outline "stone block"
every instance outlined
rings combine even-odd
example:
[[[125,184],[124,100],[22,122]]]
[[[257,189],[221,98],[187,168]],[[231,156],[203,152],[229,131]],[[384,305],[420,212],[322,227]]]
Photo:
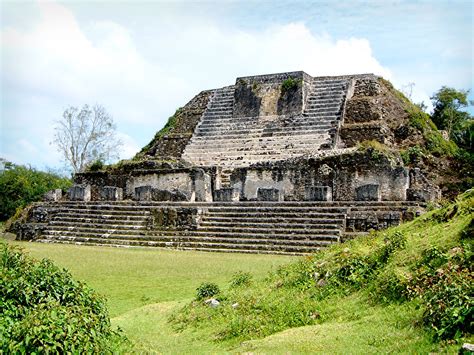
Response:
[[[223,189],[218,189],[214,191],[214,201],[223,202],[227,202],[238,201],[240,195],[238,191],[233,188],[221,188]]]
[[[110,201],[116,201],[123,200],[123,189],[121,188],[116,187],[112,186],[105,186],[100,188],[100,198],[101,200]]]
[[[187,201],[188,199],[186,195],[182,192],[176,189],[171,190],[153,189],[152,190],[152,200],[155,201]]]
[[[329,186],[311,186],[306,188],[306,200],[309,201],[332,201],[332,188]]]
[[[153,190],[151,186],[147,185],[145,186],[140,186],[135,188],[134,191],[135,196],[135,200],[142,201],[151,201],[152,199]]]
[[[84,201],[86,202],[91,201],[91,185],[73,185],[69,190],[69,199],[72,201]]]
[[[381,193],[380,186],[377,184],[367,184],[356,188],[356,201],[380,201],[381,199]]]
[[[260,201],[280,201],[282,200],[280,192],[280,190],[275,188],[258,188],[257,191],[257,200]]]
[[[62,190],[60,189],[53,189],[55,190],[51,190],[46,193],[43,198],[44,201],[60,201],[62,198]]]

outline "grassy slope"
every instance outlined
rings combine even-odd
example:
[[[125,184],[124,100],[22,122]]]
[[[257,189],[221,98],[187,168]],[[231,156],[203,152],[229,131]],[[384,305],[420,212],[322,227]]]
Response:
[[[218,309],[211,309],[198,302],[191,303],[175,315],[175,323],[182,329],[194,328],[211,338],[216,337],[221,343],[239,350],[272,353],[296,352],[309,353],[320,351],[341,353],[346,352],[367,353],[390,352],[408,352],[457,351],[460,345],[453,342],[433,342],[432,334],[422,324],[423,306],[418,298],[403,302],[394,300],[381,302],[377,301],[378,293],[393,280],[392,276],[397,275],[398,284],[415,277],[419,269],[418,264],[424,252],[434,247],[448,254],[460,247],[472,250],[472,235],[466,236],[467,227],[472,225],[474,206],[474,194],[472,190],[456,208],[452,206],[440,211],[433,211],[410,223],[338,246],[329,249],[317,255],[272,276],[263,284],[254,284],[247,288],[222,293],[219,297],[224,301]],[[366,280],[358,278],[366,270],[351,261],[374,257],[373,253],[386,245],[385,236],[399,236],[406,237],[406,244],[395,250],[377,271],[369,273]],[[323,269],[334,274],[345,265],[360,269],[353,274],[356,286],[350,286],[346,283],[340,286],[325,286],[333,291],[324,296],[324,288],[316,287],[313,277],[314,271],[320,271],[313,265],[323,265]],[[463,339],[473,343],[472,334]],[[240,304],[236,310],[230,306],[236,302]],[[311,314],[318,315],[312,319]]]

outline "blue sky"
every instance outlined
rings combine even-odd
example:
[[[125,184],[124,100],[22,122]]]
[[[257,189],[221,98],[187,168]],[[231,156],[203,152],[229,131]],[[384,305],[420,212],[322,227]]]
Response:
[[[326,75],[371,72],[384,76],[401,89],[408,90],[408,84],[413,83],[412,100],[429,102],[429,96],[443,85],[464,89],[473,88],[473,6],[471,1],[380,1],[221,1],[217,2],[109,1],[4,1],[0,2],[1,60],[0,157],[39,168],[61,168],[61,158],[53,146],[54,124],[67,106],[100,103],[112,114],[124,145],[121,157],[128,158],[151,139],[177,107],[182,106],[199,91],[232,84],[238,76],[286,71],[303,70],[312,75]]]

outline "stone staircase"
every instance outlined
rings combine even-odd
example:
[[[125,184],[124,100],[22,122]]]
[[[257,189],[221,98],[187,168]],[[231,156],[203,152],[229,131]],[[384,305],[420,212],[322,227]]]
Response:
[[[120,202],[59,202],[54,204],[55,212],[37,242],[112,246],[121,247],[156,247],[191,250],[226,252],[286,254],[296,255],[311,253],[347,238],[351,238],[361,233],[346,233],[346,225],[351,215],[356,216],[365,213],[396,213],[418,205],[407,202],[350,203],[346,202],[280,202],[188,203],[177,202],[149,203],[126,201]],[[192,227],[172,228],[151,226],[153,210],[162,207],[173,208],[183,208],[195,207],[198,211],[198,224]]]
[[[321,126],[329,126],[328,132],[330,139],[328,139],[324,148],[334,148],[337,140],[337,135],[343,112],[346,98],[350,83],[350,79],[322,77],[323,78],[314,78],[312,83],[310,92],[307,99],[303,114],[305,121],[310,122],[316,122]]]
[[[322,148],[331,148],[335,145],[337,130],[341,116],[344,102],[349,84],[349,80],[337,78],[319,78],[313,80],[303,112],[299,115],[293,116],[233,117],[233,96],[236,86],[231,86],[216,90],[192,137],[183,154],[182,158],[198,166],[245,167],[257,162],[283,160],[307,154],[315,154]]]

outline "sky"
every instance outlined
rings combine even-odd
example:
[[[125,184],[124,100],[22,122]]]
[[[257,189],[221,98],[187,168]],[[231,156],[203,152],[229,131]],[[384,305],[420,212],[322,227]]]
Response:
[[[0,1],[0,157],[18,164],[26,164],[39,169],[64,169],[62,158],[54,146],[54,126],[68,107],[99,104],[105,107],[116,123],[119,137],[124,143],[119,157],[130,158],[148,142],[174,112],[201,91],[234,84],[236,77],[302,70],[313,76],[370,73],[381,75],[410,96],[414,102],[429,104],[431,95],[444,85],[466,90],[473,88],[473,1],[458,0],[407,1],[403,0],[337,1],[56,1]]]

